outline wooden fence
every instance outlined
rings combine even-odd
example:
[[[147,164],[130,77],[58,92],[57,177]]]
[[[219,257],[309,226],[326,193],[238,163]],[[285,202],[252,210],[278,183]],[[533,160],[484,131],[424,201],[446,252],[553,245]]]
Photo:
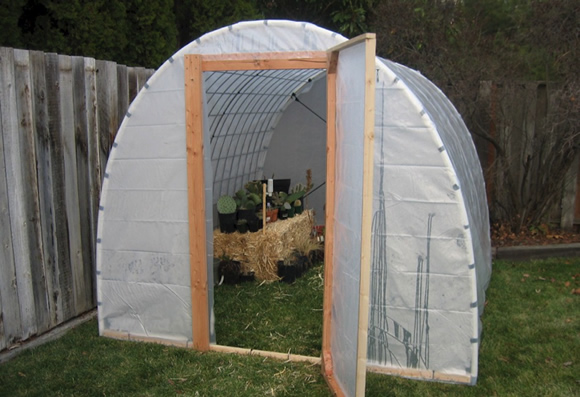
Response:
[[[546,212],[543,219],[568,230],[580,222],[580,188],[579,159],[577,154],[570,169],[566,172],[566,167],[571,161],[572,149],[563,150],[577,146],[578,139],[577,124],[571,121],[574,117],[573,109],[561,99],[567,97],[560,84],[543,82],[514,82],[498,83],[482,82],[477,109],[472,128],[480,128],[491,140],[482,139],[475,134],[474,139],[485,174],[488,197],[492,219],[514,219],[518,214],[531,216],[531,210],[541,214],[540,208]],[[548,196],[553,203],[550,207],[543,204]],[[561,123],[565,118],[569,123]]]
[[[95,281],[95,245],[100,188],[108,154],[116,132],[131,102],[153,71],[142,68],[132,68],[109,61],[0,47],[0,344],[0,351],[15,346],[21,341],[42,333],[96,306]]]

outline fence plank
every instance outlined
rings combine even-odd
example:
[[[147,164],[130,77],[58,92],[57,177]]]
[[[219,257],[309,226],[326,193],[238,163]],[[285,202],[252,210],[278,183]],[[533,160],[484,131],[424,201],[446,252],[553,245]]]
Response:
[[[6,48],[0,48],[0,153],[3,157],[0,163],[0,276],[0,316],[2,325],[0,329],[0,350],[13,344],[21,336],[20,306],[16,284],[15,262],[13,248],[11,213],[11,208],[9,202],[9,191],[14,188],[8,189],[9,175],[14,167],[9,164],[13,151],[18,148],[11,139],[6,139],[6,135],[11,135],[13,131],[17,129],[18,122],[14,78],[14,62],[12,49]]]
[[[8,205],[8,189],[6,181],[6,169],[4,163],[4,148],[2,135],[0,132],[0,154],[2,154],[2,161],[0,161],[0,259],[1,267],[14,272],[14,261],[12,247],[9,206]],[[10,283],[14,276],[11,274],[5,278],[5,272],[0,269],[0,350],[7,348],[6,334],[4,324],[5,311],[2,305],[2,296],[6,294],[6,290],[10,291]],[[0,90],[0,131],[3,131],[2,112],[2,103],[6,98]],[[9,312],[10,308],[6,308],[8,313],[8,317],[11,317]],[[0,78],[0,87],[3,82]],[[1,62],[0,68],[4,66]]]
[[[128,68],[128,83],[129,99],[129,103],[131,103],[135,98],[139,90],[138,81],[137,71],[136,68]]]
[[[53,229],[56,245],[56,255],[55,259],[62,302],[63,320],[70,319],[76,315],[73,291],[73,279],[71,267],[69,240],[68,217],[66,203],[66,184],[64,162],[64,155],[63,128],[61,122],[61,118],[59,70],[59,55],[54,53],[46,55],[46,92],[48,117],[48,145],[51,164],[52,190],[53,207],[54,211],[52,215]]]
[[[136,67],[137,79],[137,93],[140,93],[139,92],[145,84],[150,76],[149,72],[146,68],[142,67]]]
[[[26,339],[37,333],[35,306],[32,280],[31,253],[38,243],[34,240],[39,234],[35,232],[39,225],[40,219],[39,201],[37,188],[36,165],[34,134],[34,119],[32,105],[32,84],[30,76],[29,53],[23,50],[14,50],[16,103],[18,110],[18,127],[11,135],[15,141],[11,149],[12,164],[15,168],[7,183],[11,188],[9,192],[9,200],[11,208],[16,275],[16,282],[21,311],[22,339]]]
[[[118,101],[117,105],[118,111],[118,121],[119,125],[117,126],[117,130],[122,122],[127,112],[129,104],[128,71],[127,67],[123,65],[117,65],[117,73],[118,95]],[[115,136],[117,132],[115,129]]]
[[[82,276],[82,280],[77,280],[78,291],[80,292],[79,300],[76,307],[82,307],[87,310],[92,306],[92,297],[89,293],[93,287],[92,283],[91,270],[93,266],[93,246],[90,219],[90,195],[89,172],[87,122],[87,100],[85,90],[85,69],[84,58],[80,57],[72,57],[73,83],[74,120],[75,130],[75,144],[76,160],[78,183],[78,200],[79,212],[81,221],[80,226],[80,236],[82,244],[82,261],[83,267]]]
[[[55,231],[53,185],[51,149],[51,140],[49,134],[49,122],[46,80],[46,67],[44,53],[36,51],[29,52],[32,87],[32,94],[34,126],[33,130],[36,159],[36,170],[40,215],[40,239],[42,246],[44,261],[32,261],[31,266],[39,332],[43,332],[53,326],[64,321],[63,304],[63,296],[59,281],[57,242]]]
[[[96,66],[98,71],[97,76],[98,123],[99,153],[101,168],[100,180],[102,181],[106,164],[112,143],[119,123],[117,105],[118,98],[117,93],[117,68],[115,63],[108,61],[96,61]]]
[[[75,117],[73,97],[73,84],[72,57],[60,55],[58,61],[59,70],[60,110],[60,120],[62,131],[63,160],[65,184],[65,205],[67,213],[66,224],[69,234],[69,255],[72,280],[72,297],[76,314],[83,313],[87,308],[85,301],[84,269],[83,265],[81,220],[79,209],[79,198],[77,168],[76,160],[77,158],[75,140]]]
[[[87,106],[86,110],[87,120],[88,165],[89,199],[89,214],[91,242],[91,256],[90,267],[86,267],[88,274],[87,279],[92,286],[91,290],[87,290],[87,301],[90,301],[92,306],[96,305],[96,248],[97,228],[99,203],[101,187],[101,168],[99,152],[99,144],[98,131],[99,133],[97,108],[98,104],[97,92],[96,61],[92,58],[84,58],[85,70],[85,94]]]

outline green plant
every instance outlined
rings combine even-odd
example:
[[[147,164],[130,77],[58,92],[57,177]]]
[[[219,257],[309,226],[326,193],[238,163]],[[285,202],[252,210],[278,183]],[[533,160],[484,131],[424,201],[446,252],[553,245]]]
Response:
[[[227,195],[224,195],[219,198],[217,203],[217,207],[218,213],[223,214],[232,214],[236,212],[236,206],[237,208],[236,202],[233,198]]]
[[[304,185],[300,183],[299,183],[292,187],[292,188],[290,191],[291,194],[296,193],[302,191],[306,192],[307,191],[307,187]]]
[[[238,219],[237,224],[236,222],[236,227],[239,233],[246,233],[248,230],[249,224],[248,226],[248,221],[245,219]]]
[[[261,181],[251,181],[246,184],[245,187],[248,193],[248,198],[252,200],[256,206],[258,206],[263,203],[262,202],[263,187],[261,186],[263,185]]]
[[[286,202],[287,194],[284,192],[274,192],[272,195],[272,204],[274,208],[282,208],[285,202]]]
[[[236,192],[236,194],[235,201],[239,210],[254,210],[256,206],[257,202],[256,204],[249,196],[245,189],[241,189]]]
[[[300,190],[289,195],[284,192],[274,192],[272,196],[272,203],[275,208],[285,208],[285,204],[287,203],[291,205],[297,200],[301,199],[304,196],[305,192],[304,190]]]
[[[286,197],[285,196],[285,201],[289,203],[294,203],[295,201],[300,199],[305,195],[306,191],[304,190],[301,190],[294,192]]]

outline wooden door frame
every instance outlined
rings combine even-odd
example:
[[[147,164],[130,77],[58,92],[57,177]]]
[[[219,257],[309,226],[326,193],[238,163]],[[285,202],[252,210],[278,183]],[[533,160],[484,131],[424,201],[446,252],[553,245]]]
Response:
[[[365,34],[334,47],[328,51],[298,52],[244,53],[212,55],[190,54],[184,56],[185,76],[186,134],[189,226],[193,349],[201,351],[214,351],[253,354],[294,361],[305,361],[322,364],[322,370],[326,380],[335,395],[342,396],[342,390],[334,378],[331,348],[332,314],[332,290],[334,227],[336,155],[336,77],[339,51],[362,42],[372,45],[372,80],[374,76],[374,34]],[[205,200],[203,122],[203,71],[282,70],[289,69],[327,69],[327,156],[326,185],[324,289],[323,320],[323,334],[321,358],[302,356],[210,344],[209,308],[208,297],[206,215]],[[365,158],[363,184],[363,219],[361,265],[361,291],[359,309],[366,305],[363,316],[359,317],[359,338],[357,342],[359,349],[364,345],[364,349],[357,358],[357,380],[362,380],[362,392],[364,393],[365,368],[366,360],[366,341],[368,322],[368,305],[370,270],[370,235],[372,216],[372,146],[374,138],[374,90],[366,89],[365,103],[373,103],[373,111],[365,116]]]
[[[305,52],[242,53],[208,55],[194,54],[186,54],[184,58],[185,80],[185,101],[188,202],[189,224],[190,264],[192,318],[192,332],[193,348],[200,351],[214,350],[215,345],[210,344],[209,308],[207,266],[207,248],[204,168],[203,81],[203,72],[216,71],[275,70],[300,69],[327,69],[327,52]],[[225,345],[217,348],[224,352]]]

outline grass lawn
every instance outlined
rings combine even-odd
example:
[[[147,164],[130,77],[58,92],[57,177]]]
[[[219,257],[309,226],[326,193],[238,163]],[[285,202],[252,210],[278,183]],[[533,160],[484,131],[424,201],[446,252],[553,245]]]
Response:
[[[330,396],[318,366],[277,361],[270,359],[214,353],[199,353],[183,349],[150,344],[117,341],[98,337],[97,323],[93,320],[78,327],[58,340],[25,352],[9,362],[0,365],[0,396],[176,396]],[[483,317],[484,331],[480,352],[478,384],[474,387],[415,381],[371,374],[367,375],[367,396],[580,396],[580,350],[579,295],[572,294],[572,289],[580,287],[580,259],[555,259],[522,263],[496,262],[487,296],[487,307]],[[293,285],[248,283],[236,286],[216,287],[217,341],[221,344],[318,356],[320,349],[322,293],[321,267],[312,269]]]

